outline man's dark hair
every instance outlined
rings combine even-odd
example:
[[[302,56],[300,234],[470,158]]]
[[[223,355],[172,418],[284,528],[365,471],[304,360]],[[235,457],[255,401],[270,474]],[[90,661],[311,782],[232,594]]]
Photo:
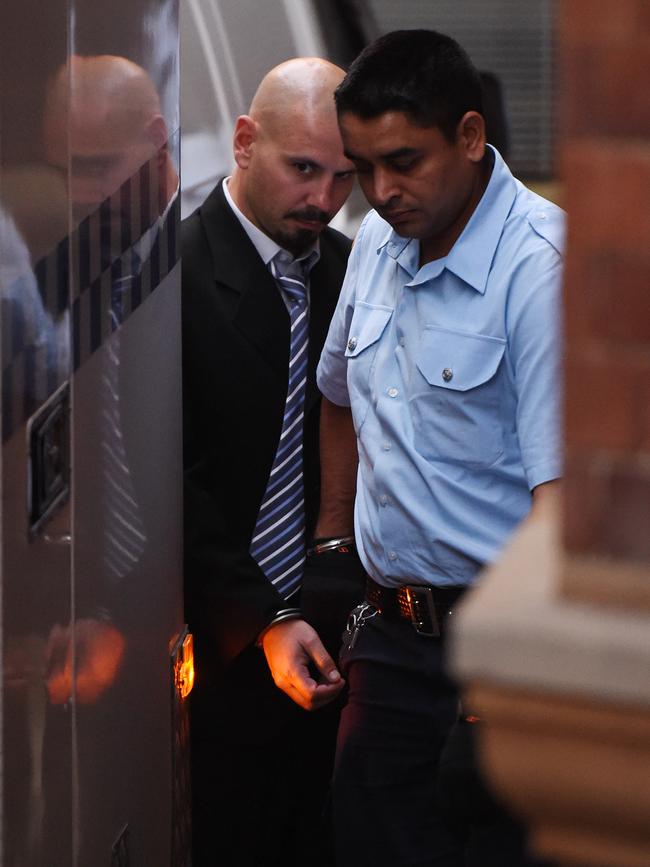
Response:
[[[437,127],[449,141],[453,141],[458,123],[465,113],[472,110],[483,113],[482,92],[480,76],[464,49],[452,38],[432,30],[398,30],[382,36],[365,48],[352,64],[347,74],[335,92],[336,107],[339,115],[349,112],[367,120],[389,111],[404,112],[414,124],[423,127]]]

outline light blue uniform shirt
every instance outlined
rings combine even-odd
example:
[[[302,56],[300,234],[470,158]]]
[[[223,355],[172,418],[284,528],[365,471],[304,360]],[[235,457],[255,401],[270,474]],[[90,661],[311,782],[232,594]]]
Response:
[[[318,387],[333,404],[351,406],[360,455],[354,522],[360,555],[368,574],[387,587],[409,582],[442,586],[471,584],[480,566],[493,560],[516,525],[529,512],[532,488],[560,476],[560,291],[564,214],[559,208],[528,190],[512,175],[496,151],[494,168],[483,198],[447,257],[419,266],[419,241],[400,237],[373,211],[364,219],[351,255],[342,291],[318,368]]]

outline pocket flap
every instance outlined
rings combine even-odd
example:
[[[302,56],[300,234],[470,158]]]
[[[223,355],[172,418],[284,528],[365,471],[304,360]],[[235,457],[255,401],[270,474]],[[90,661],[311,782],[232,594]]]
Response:
[[[371,306],[364,302],[359,302],[356,307],[351,322],[345,353],[345,357],[355,357],[379,339],[393,312],[391,308],[380,306]]]
[[[466,391],[487,382],[495,375],[504,353],[506,343],[505,339],[491,336],[452,331],[434,326],[426,326],[422,335],[416,363],[418,368],[429,384],[457,391]]]

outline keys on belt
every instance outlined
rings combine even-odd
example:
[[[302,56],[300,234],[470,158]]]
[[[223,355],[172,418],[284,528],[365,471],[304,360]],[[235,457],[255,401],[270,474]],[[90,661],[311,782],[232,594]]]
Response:
[[[342,648],[342,652],[347,652],[353,649],[358,637],[359,632],[368,620],[376,616],[379,612],[373,605],[364,602],[353,609],[348,618],[345,631],[342,637],[343,644]]]
[[[366,601],[387,617],[399,617],[409,620],[416,631],[423,636],[437,638],[441,635],[445,619],[451,612],[453,606],[464,591],[465,587],[436,588],[423,585],[404,585],[398,588],[384,588],[368,576],[366,586]]]

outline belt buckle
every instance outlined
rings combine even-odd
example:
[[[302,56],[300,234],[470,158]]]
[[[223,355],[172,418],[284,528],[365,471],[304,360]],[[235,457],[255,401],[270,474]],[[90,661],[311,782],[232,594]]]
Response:
[[[433,593],[431,587],[406,585],[405,589],[411,623],[418,634],[429,637],[439,638],[441,634],[433,598]]]

